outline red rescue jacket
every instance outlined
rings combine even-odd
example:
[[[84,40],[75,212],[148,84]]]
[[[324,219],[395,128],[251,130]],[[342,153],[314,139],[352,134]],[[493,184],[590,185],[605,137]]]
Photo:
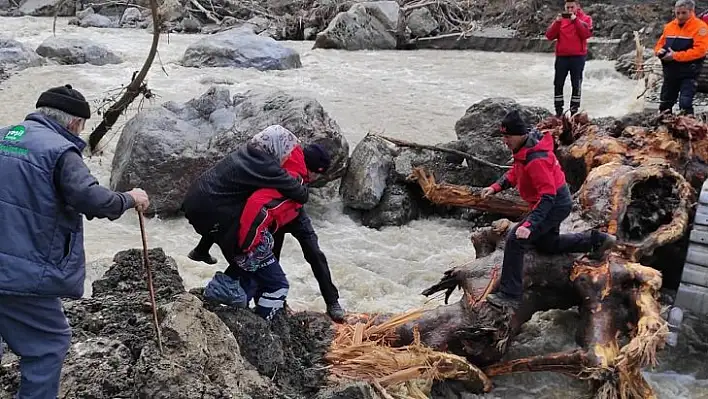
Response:
[[[559,21],[554,21],[549,27],[546,32],[546,38],[549,40],[557,40],[555,51],[556,56],[576,56],[587,55],[587,40],[592,36],[593,28],[592,18],[581,10],[576,10],[576,20],[573,20],[564,18]]]
[[[251,252],[261,241],[261,233],[265,230],[270,228],[274,231],[293,220],[297,217],[302,205],[283,196],[278,190],[270,188],[264,188],[256,191],[248,198],[240,218],[238,241],[240,249],[245,253]],[[292,152],[290,156],[282,166],[291,176],[300,177],[307,183],[308,175],[302,148],[298,144]]]
[[[551,133],[544,134],[537,130],[533,130],[529,135],[526,145],[513,154],[514,161],[511,169],[495,183],[491,187],[497,192],[512,186],[517,188],[521,197],[535,210],[543,195],[555,196],[557,192],[566,182],[565,175],[554,153],[554,140]]]

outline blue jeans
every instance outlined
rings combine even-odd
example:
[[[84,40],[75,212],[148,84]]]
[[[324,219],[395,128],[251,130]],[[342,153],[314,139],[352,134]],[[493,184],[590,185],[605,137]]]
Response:
[[[286,225],[280,228],[274,235],[275,243],[274,242],[273,252],[276,258],[279,260],[284,239],[286,233],[290,233],[298,241],[305,259],[310,265],[313,273],[319,285],[320,291],[324,299],[326,304],[332,304],[337,302],[339,298],[339,294],[336,287],[333,283],[327,259],[325,255],[320,248],[318,242],[318,237],[312,225],[311,220],[302,208],[298,217]]]
[[[59,298],[46,298],[23,296],[0,295],[0,338],[5,341],[10,349],[20,357],[20,365],[21,379],[17,399],[55,399],[58,394],[62,365],[71,343],[71,330],[63,311],[61,302]],[[2,350],[0,346],[0,357],[2,357]]]
[[[563,220],[567,218],[572,209],[572,201],[566,188],[561,195],[556,195],[556,202],[544,221],[538,226],[534,227],[528,239],[520,239],[516,237],[516,230],[522,224],[523,220],[509,231],[505,245],[501,279],[499,292],[516,299],[521,299],[523,292],[523,263],[525,252],[531,249],[536,249],[541,252],[549,254],[576,253],[588,252],[592,250],[592,232],[560,234],[559,227]]]

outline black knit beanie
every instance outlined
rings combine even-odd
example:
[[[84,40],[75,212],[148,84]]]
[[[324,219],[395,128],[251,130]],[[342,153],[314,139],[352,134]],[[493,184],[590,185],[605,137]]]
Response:
[[[522,136],[528,133],[529,129],[525,122],[521,116],[518,110],[513,110],[508,112],[502,121],[500,130],[503,135],[516,136]]]
[[[80,92],[74,89],[68,83],[67,85],[52,88],[42,93],[36,103],[36,108],[45,107],[49,107],[63,111],[71,115],[85,119],[90,119],[91,111],[88,103]]]
[[[308,170],[318,173],[323,173],[327,171],[331,165],[331,158],[325,147],[319,144],[311,144],[306,146],[303,150],[306,166]]]

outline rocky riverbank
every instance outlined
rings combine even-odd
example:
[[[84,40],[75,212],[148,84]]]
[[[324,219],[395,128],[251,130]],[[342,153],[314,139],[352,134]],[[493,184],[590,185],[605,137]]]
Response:
[[[164,0],[158,2],[160,19],[164,31],[191,33],[197,32],[212,33],[233,27],[247,25],[258,34],[281,40],[316,40],[316,47],[349,49],[376,48],[382,49],[415,47],[411,40],[464,32],[479,37],[488,37],[490,27],[495,37],[540,38],[560,9],[559,5],[550,1],[526,0],[510,3],[504,0],[480,0],[466,1],[448,0],[433,2],[414,0],[363,2],[348,0],[301,0],[295,1],[267,0],[251,0],[243,2],[220,0],[202,4],[199,0]],[[662,25],[672,18],[673,0],[638,1],[634,0],[587,1],[581,2],[585,11],[593,17],[596,38],[621,40],[617,56],[633,48],[632,31],[640,31],[647,40],[654,41],[661,32]],[[81,26],[147,28],[152,25],[148,0],[136,0],[125,3],[64,1],[58,0],[25,0],[18,2],[6,0],[0,7],[4,15],[52,16],[56,12],[62,16],[75,16],[73,23]],[[520,46],[516,44],[494,49],[496,51],[510,51]],[[696,8],[701,12],[708,6],[708,2],[699,1]],[[537,51],[532,47],[525,46],[522,51]]]
[[[64,364],[59,399],[138,397],[161,398],[264,398],[368,399],[381,398],[376,390],[365,381],[346,381],[329,376],[324,356],[330,349],[335,332],[333,324],[325,315],[311,312],[289,312],[269,324],[249,310],[222,307],[202,302],[201,289],[185,290],[175,261],[158,248],[148,251],[153,274],[164,354],[159,353],[153,328],[150,303],[144,279],[141,250],[131,249],[117,253],[113,264],[101,279],[94,281],[92,298],[64,301],[65,312],[73,329],[72,345]],[[579,316],[576,310],[540,312],[526,323],[505,357],[509,359],[563,350],[573,344],[573,332]],[[698,380],[708,378],[703,364],[708,332],[706,325],[687,318],[682,328],[677,347],[659,352],[660,363],[651,384],[661,383],[663,372],[693,373]],[[587,394],[587,386],[562,375],[520,375],[499,376],[494,382],[502,397],[514,397],[518,385],[536,386],[542,391],[559,384],[574,395]],[[7,353],[0,366],[0,399],[11,399],[19,384],[18,359]],[[461,399],[473,394],[463,384],[451,382],[433,385],[430,397],[438,399]]]

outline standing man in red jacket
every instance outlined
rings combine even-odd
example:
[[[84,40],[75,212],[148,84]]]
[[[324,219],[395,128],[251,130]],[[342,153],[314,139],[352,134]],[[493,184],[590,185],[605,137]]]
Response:
[[[495,183],[483,190],[481,194],[483,198],[511,187],[516,187],[520,195],[531,207],[532,211],[509,232],[506,239],[499,290],[486,296],[490,304],[500,307],[508,306],[514,308],[519,307],[523,294],[523,265],[524,255],[527,250],[534,248],[542,252],[553,254],[590,252],[590,258],[601,259],[614,245],[617,240],[614,236],[595,230],[580,233],[560,234],[560,225],[571,213],[573,203],[564,173],[554,153],[554,140],[550,133],[543,133],[535,128],[530,128],[517,110],[512,110],[505,117],[501,125],[501,131],[504,143],[513,153],[513,167]]]
[[[563,114],[564,102],[563,89],[568,72],[571,78],[572,92],[570,104],[570,110],[572,114],[576,114],[580,106],[583,75],[587,54],[587,41],[592,35],[593,28],[592,23],[592,18],[584,13],[577,0],[565,0],[565,12],[559,14],[546,31],[547,40],[557,40],[555,53],[554,103],[556,114],[559,118]]]

